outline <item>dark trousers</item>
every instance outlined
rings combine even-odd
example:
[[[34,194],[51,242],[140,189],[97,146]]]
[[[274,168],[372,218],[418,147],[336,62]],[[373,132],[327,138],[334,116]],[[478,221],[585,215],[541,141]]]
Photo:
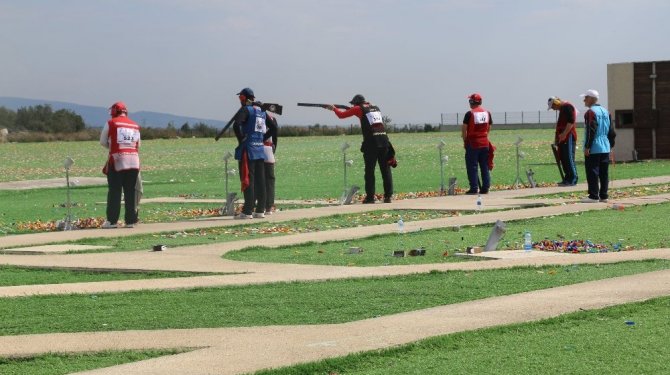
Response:
[[[263,159],[257,160],[248,160],[249,186],[243,191],[244,203],[242,211],[244,214],[249,215],[253,212],[255,206],[255,212],[260,213],[265,212],[265,178],[264,165],[265,163]],[[242,170],[242,161],[240,161],[240,170]]]
[[[106,216],[108,221],[113,224],[117,224],[120,214],[122,191],[124,196],[125,206],[124,216],[126,224],[135,224],[138,219],[137,208],[135,204],[135,188],[137,181],[139,171],[135,170],[115,171],[113,167],[110,167],[107,175],[108,187]]]
[[[568,184],[576,184],[578,180],[578,176],[576,167],[575,162],[575,150],[576,146],[574,138],[572,134],[570,134],[565,142],[558,144],[559,148],[560,161],[565,175],[562,182]]]
[[[482,148],[473,148],[467,144],[465,157],[467,173],[470,187],[470,191],[488,192],[490,185],[490,175],[488,167],[488,163],[489,151],[488,147]],[[481,189],[479,189],[479,173],[478,169],[481,170]]]
[[[364,173],[365,185],[366,199],[370,200],[374,199],[375,191],[375,167],[378,163],[383,181],[384,195],[385,198],[390,198],[393,194],[393,185],[391,169],[387,161],[388,147],[370,147],[363,149],[364,164],[365,166]]]
[[[588,187],[588,194],[591,199],[608,199],[608,187],[609,179],[608,181],[609,157],[609,153],[599,153],[597,154],[591,154],[585,157],[585,165]]]
[[[274,163],[265,163],[264,167],[265,183],[265,207],[266,211],[270,211],[274,205],[275,195],[275,172]]]

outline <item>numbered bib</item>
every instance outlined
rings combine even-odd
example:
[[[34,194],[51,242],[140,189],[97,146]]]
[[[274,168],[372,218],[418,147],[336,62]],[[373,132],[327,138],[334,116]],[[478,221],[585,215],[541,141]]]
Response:
[[[254,127],[255,132],[259,132],[265,134],[267,129],[266,124],[266,119],[261,116],[256,116],[255,129]]]
[[[488,112],[475,112],[473,113],[474,117],[474,124],[477,125],[487,124],[489,123],[489,119]]]
[[[382,113],[378,111],[373,111],[375,112],[368,112],[366,115],[368,121],[370,125],[374,124],[381,123],[383,124]]]
[[[117,143],[121,146],[129,147],[133,147],[140,139],[140,132],[136,129],[121,127],[117,127]]]

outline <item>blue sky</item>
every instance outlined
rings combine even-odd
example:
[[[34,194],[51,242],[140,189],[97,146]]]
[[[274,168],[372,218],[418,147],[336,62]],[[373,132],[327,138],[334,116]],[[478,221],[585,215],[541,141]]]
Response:
[[[251,86],[260,100],[285,104],[284,124],[347,124],[324,110],[294,107],[300,101],[345,103],[357,92],[365,95],[397,123],[439,122],[441,112],[467,111],[466,95],[475,91],[483,94],[485,107],[492,111],[544,110],[547,98],[553,94],[580,104],[578,95],[590,87],[600,90],[606,105],[606,65],[613,62],[670,60],[667,38],[670,33],[670,1],[658,0],[451,1],[397,1],[391,0],[287,1],[141,0],[116,1],[98,0],[3,0],[0,4],[0,95],[76,102],[80,104],[106,106],[123,99],[132,111],[145,110],[227,120],[239,106],[235,95],[242,87]]]

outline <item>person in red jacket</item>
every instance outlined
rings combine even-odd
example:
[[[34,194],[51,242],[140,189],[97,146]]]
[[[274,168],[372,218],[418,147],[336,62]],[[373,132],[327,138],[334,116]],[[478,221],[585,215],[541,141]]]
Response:
[[[136,194],[136,188],[140,166],[139,152],[140,140],[140,126],[127,116],[128,112],[126,105],[122,102],[116,102],[109,108],[111,118],[104,126],[100,136],[100,144],[109,150],[108,158],[103,171],[107,174],[108,188],[106,216],[106,220],[101,227],[106,228],[116,228],[120,214],[121,196],[123,191],[125,203],[125,227],[132,228],[138,221]]]
[[[490,112],[481,107],[482,101],[481,94],[475,93],[468,96],[468,98],[471,110],[466,113],[463,120],[462,131],[462,137],[466,151],[465,157],[467,173],[470,187],[466,194],[470,195],[483,194],[487,194],[490,187],[490,181],[489,164],[490,148],[490,143],[488,137],[491,125],[493,124]],[[481,171],[481,187],[479,182],[478,169]]]
[[[576,185],[578,178],[577,170],[575,164],[575,154],[577,138],[576,125],[577,110],[572,104],[557,97],[550,97],[548,100],[548,110],[552,110],[559,111],[556,127],[554,144],[558,145],[558,153],[564,174],[563,180],[557,184],[560,186],[572,186]]]
[[[383,182],[384,194],[384,203],[390,203],[393,195],[393,183],[392,179],[391,166],[395,166],[394,152],[384,127],[382,114],[377,106],[371,104],[365,99],[363,95],[357,94],[350,102],[351,108],[343,110],[331,105],[326,108],[335,112],[338,118],[342,119],[354,116],[359,117],[363,136],[363,141],[361,147],[364,159],[364,173],[366,197],[363,201],[364,204],[375,204],[375,167],[378,163],[380,169]]]

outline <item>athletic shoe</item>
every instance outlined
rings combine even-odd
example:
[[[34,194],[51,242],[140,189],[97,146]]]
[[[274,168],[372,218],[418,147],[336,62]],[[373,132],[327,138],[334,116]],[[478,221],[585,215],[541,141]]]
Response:
[[[274,212],[270,209],[271,210],[266,210],[265,213],[266,216],[272,215],[273,213]]]
[[[111,222],[107,221],[106,221],[102,224],[101,228],[106,229],[110,229],[117,228],[118,226],[116,223],[112,224]]]
[[[383,201],[385,203],[391,203],[392,201],[390,197],[385,197]]]
[[[250,214],[247,214],[241,213],[237,215],[233,218],[237,220],[251,219],[254,217]]]
[[[374,198],[372,199],[367,199],[367,198],[362,201],[362,204],[374,204],[375,202]]]
[[[252,215],[253,218],[265,218],[265,214],[262,212],[258,213],[260,212],[254,212]]]
[[[599,202],[603,203],[607,203],[608,201],[608,199],[606,198],[602,199],[600,199]]]
[[[478,193],[484,195],[482,194],[487,194],[490,192],[487,190],[483,190]]]
[[[124,228],[134,228],[135,224],[133,223],[129,223],[131,224],[126,224],[125,223]]]
[[[581,200],[581,203],[599,203],[599,201],[598,199],[594,199],[589,197],[586,197]]]
[[[464,194],[469,195],[475,195],[479,194],[477,190],[469,190]]]

